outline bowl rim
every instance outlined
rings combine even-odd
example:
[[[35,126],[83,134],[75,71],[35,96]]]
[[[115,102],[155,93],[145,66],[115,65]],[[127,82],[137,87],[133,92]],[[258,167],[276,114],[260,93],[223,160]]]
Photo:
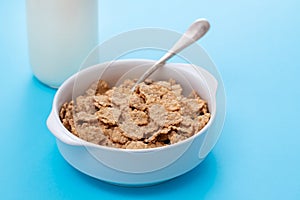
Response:
[[[75,135],[65,128],[61,121],[59,117],[59,104],[58,100],[63,94],[67,86],[71,84],[74,86],[77,76],[81,73],[88,72],[90,69],[91,71],[95,68],[99,68],[101,66],[106,65],[112,62],[155,62],[155,60],[145,59],[119,59],[121,60],[116,60],[99,63],[85,68],[79,71],[71,76],[66,80],[62,84],[58,89],[54,97],[52,105],[52,109],[51,111],[54,116],[55,120],[59,124],[57,124],[64,134],[71,138],[73,141],[78,142],[78,146],[90,147],[108,151],[113,151],[133,153],[144,153],[156,151],[165,150],[178,146],[183,145],[188,145],[192,143],[196,137],[198,137],[208,130],[211,125],[215,120],[216,115],[217,111],[217,105],[215,105],[215,111],[211,115],[209,122],[199,131],[190,137],[176,143],[160,147],[147,148],[143,149],[125,149],[95,144],[84,140]],[[177,64],[184,65],[192,65],[203,70],[207,71],[210,75],[214,77],[213,75],[203,68],[190,63],[166,63],[169,65]],[[65,142],[61,140],[57,136],[53,135],[62,142],[65,143]],[[216,101],[216,97],[215,97],[214,101]]]

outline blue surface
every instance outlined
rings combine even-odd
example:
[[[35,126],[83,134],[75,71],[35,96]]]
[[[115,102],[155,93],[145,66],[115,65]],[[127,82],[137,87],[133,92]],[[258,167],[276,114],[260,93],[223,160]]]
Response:
[[[195,199],[300,199],[300,130],[299,126],[300,96],[299,84],[300,62],[299,56],[300,48],[300,16],[299,12],[300,2],[296,0],[276,1],[277,0],[256,1],[210,1],[202,2],[194,0],[176,1],[120,1],[114,0],[100,1],[100,37],[103,41],[118,33],[141,27],[160,27],[183,32],[195,18],[204,17],[210,20],[212,27],[209,34],[200,42],[216,63],[223,78],[227,95],[227,116],[222,135],[217,145],[204,162],[192,171],[178,178],[162,184],[145,188],[126,188],[110,185],[81,174],[66,163],[58,152],[54,138],[46,128],[45,122],[50,110],[55,91],[39,83],[32,75],[28,59],[25,11],[25,1],[5,0],[0,2],[0,50],[1,72],[0,83],[2,87],[0,107],[1,131],[0,160],[0,199],[115,199],[160,199],[164,198]]]

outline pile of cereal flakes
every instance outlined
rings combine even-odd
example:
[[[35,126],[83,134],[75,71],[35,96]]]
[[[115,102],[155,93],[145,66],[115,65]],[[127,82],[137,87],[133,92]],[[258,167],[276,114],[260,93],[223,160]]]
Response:
[[[199,97],[194,91],[187,97],[182,96],[182,87],[173,80],[165,81],[157,81],[147,80],[137,86],[134,92],[130,91],[136,81],[130,80],[126,80],[119,86],[110,88],[107,82],[100,80],[90,86],[84,95],[78,96],[76,100],[64,103],[59,113],[61,121],[66,128],[75,135],[86,141],[101,145],[112,147],[128,149],[139,149],[159,147],[173,144],[190,137],[202,129],[208,123],[210,116],[206,102]]]

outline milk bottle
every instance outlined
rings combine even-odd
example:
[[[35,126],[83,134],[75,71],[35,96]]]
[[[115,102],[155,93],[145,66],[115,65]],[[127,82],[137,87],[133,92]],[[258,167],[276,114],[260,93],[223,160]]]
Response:
[[[27,21],[30,65],[35,76],[42,82],[53,88],[59,87],[62,82],[70,76],[79,70],[80,65],[88,54],[98,43],[98,0],[27,0]]]

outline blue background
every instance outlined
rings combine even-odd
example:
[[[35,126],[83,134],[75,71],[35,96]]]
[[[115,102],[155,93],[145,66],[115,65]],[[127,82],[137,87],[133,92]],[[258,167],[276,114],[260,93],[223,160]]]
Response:
[[[183,32],[191,22],[200,17],[206,17],[211,23],[211,30],[201,43],[215,62],[223,78],[227,96],[227,114],[224,128],[220,140],[204,162],[192,171],[182,176],[159,185],[145,188],[127,188],[110,185],[89,177],[77,171],[67,164],[58,152],[54,138],[46,127],[45,122],[50,110],[53,97],[56,91],[41,84],[34,78],[30,69],[27,46],[25,1],[15,0],[1,0],[0,5],[0,83],[1,87],[0,110],[1,129],[0,136],[0,199],[114,199],[160,199],[164,198],[195,199],[300,199],[300,127],[299,123],[300,105],[300,91],[299,87],[300,63],[299,55],[300,49],[300,1],[294,0],[281,1],[277,0],[215,1],[179,0],[167,1],[152,0],[148,1],[132,0],[128,1],[106,0],[100,1],[100,40],[103,41],[121,32],[144,27],[159,27]]]

